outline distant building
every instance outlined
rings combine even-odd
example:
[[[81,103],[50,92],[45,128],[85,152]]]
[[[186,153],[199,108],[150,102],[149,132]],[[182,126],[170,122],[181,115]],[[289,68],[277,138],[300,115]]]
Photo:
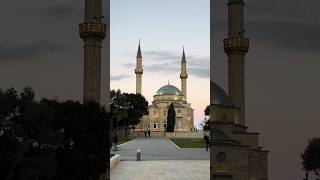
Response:
[[[171,103],[173,105],[175,110],[176,116],[175,132],[189,132],[193,131],[194,127],[194,111],[191,107],[191,104],[187,102],[187,80],[188,76],[186,66],[186,59],[184,49],[183,51],[181,66],[181,72],[180,76],[181,80],[181,90],[174,86],[169,84],[162,86],[156,93],[153,97],[153,102],[148,108],[149,114],[142,117],[140,123],[136,126],[136,130],[139,131],[152,130],[150,131],[162,132],[166,131],[167,123],[167,119],[168,109]],[[140,45],[139,43],[137,56],[137,60],[135,72],[136,74],[136,93],[142,94],[142,76],[143,72],[142,65],[142,55]]]
[[[264,150],[259,144],[259,133],[255,132],[248,132],[245,120],[245,98],[244,69],[245,55],[249,49],[249,39],[245,38],[244,23],[244,0],[229,0],[228,6],[229,24],[228,38],[224,40],[224,49],[228,56],[228,75],[229,95],[215,83],[211,80],[210,87],[210,146],[211,148],[210,153],[211,159],[210,164],[211,172],[210,179],[215,180],[268,180],[268,151]]]

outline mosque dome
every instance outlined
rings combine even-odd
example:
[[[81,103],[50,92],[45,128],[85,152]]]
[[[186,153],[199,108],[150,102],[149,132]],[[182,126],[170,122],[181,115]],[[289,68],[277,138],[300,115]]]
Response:
[[[156,93],[156,95],[176,95],[183,96],[183,94],[177,87],[167,84],[169,85],[162,86]]]
[[[233,104],[231,97],[228,96],[225,91],[214,82],[212,81],[210,81],[211,91],[211,102],[215,105],[232,106]]]

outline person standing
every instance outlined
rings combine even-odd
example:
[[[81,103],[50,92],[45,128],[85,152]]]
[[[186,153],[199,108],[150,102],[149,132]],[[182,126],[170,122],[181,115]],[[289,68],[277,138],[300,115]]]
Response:
[[[145,139],[147,136],[147,131],[145,129],[144,133]]]
[[[114,133],[113,136],[113,150],[116,151],[117,151],[118,138],[116,133]]]
[[[206,151],[208,151],[209,145],[209,136],[206,134],[204,134],[204,138],[206,146]]]
[[[149,130],[148,129],[148,135],[150,139],[150,137],[151,131]]]

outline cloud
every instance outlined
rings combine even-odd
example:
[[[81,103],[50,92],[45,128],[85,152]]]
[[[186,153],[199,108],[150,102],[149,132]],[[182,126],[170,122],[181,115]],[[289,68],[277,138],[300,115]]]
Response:
[[[84,5],[84,0],[82,4],[81,2],[80,4],[78,0],[69,0],[69,2],[62,2],[62,3],[51,6],[45,7],[40,9],[35,12],[35,15],[42,17],[48,18],[55,21],[77,21],[77,22],[83,19],[84,15],[85,8]],[[102,1],[102,14],[105,15],[107,6],[105,1]]]
[[[129,68],[134,68],[135,66],[135,64],[133,63],[126,63],[121,66],[123,66]]]
[[[147,61],[158,61],[156,62],[163,61],[175,61],[179,62],[180,59],[181,61],[181,55],[178,54],[174,51],[162,50],[164,51],[153,50],[151,51],[147,51],[143,52],[143,55]]]
[[[153,50],[151,51],[144,51],[143,56],[143,69],[146,71],[152,72],[175,73],[179,73],[180,71],[181,55],[174,51],[162,50],[164,51]],[[188,74],[203,78],[209,78],[210,67],[209,66],[209,57],[204,57],[191,55],[186,57],[187,59],[187,64]],[[135,64],[131,63],[127,63],[122,65],[122,66],[127,68],[131,68],[135,67]]]
[[[12,61],[27,60],[34,58],[40,55],[44,55],[61,51],[65,50],[67,47],[61,44],[57,43],[52,43],[42,40],[44,41],[37,41],[22,45],[14,45],[7,43],[0,43],[0,62],[6,61],[8,60]]]
[[[318,11],[320,7],[320,1],[318,0],[267,0],[251,1],[247,0],[245,8],[246,19],[250,21],[279,21],[296,22],[313,23],[320,22],[320,15]],[[227,21],[227,5],[226,1],[213,0],[214,5],[213,14],[212,18],[216,21]]]
[[[197,76],[197,77],[208,78],[210,77],[210,69],[209,67],[207,68],[190,68],[189,70],[190,74]]]
[[[311,23],[320,23],[320,16],[317,12],[320,7],[320,2],[317,0],[303,0],[305,1],[297,0],[260,0],[258,1],[253,1],[249,3],[247,8],[248,12],[248,19],[250,20],[269,21],[271,20],[276,21],[296,22]]]
[[[291,0],[284,0],[280,1],[270,0],[261,0],[257,1],[253,1],[247,4],[246,11],[246,21],[245,19],[247,37],[251,39],[252,46],[256,42],[266,45],[272,49],[279,49],[287,51],[312,52],[318,52],[320,48],[318,41],[320,37],[318,33],[320,30],[320,14],[317,13],[320,6],[320,1],[310,0],[305,1]],[[225,3],[216,1],[217,6],[224,10],[217,11],[214,17],[214,23],[213,38],[217,41],[219,41],[217,45],[221,46],[222,39],[227,36],[227,26],[226,11],[227,11]]]
[[[288,23],[278,22],[279,23],[271,22],[260,23],[249,23],[248,26],[255,41],[259,41],[274,47],[279,48],[290,50],[299,51],[305,51],[307,52],[320,50],[319,41],[317,37],[317,33],[320,32],[320,24],[309,24],[293,22],[286,22]]]
[[[45,16],[53,20],[65,21],[66,20],[74,20],[83,17],[83,12],[84,10],[80,7],[76,6],[73,2],[73,4],[69,4],[63,3],[62,4],[58,4],[54,6],[45,7],[41,9],[37,10],[35,14],[41,16]]]
[[[180,66],[177,65],[179,64],[174,65],[170,63],[157,63],[155,64],[150,64],[144,65],[144,67],[145,71],[154,72],[165,72],[163,73],[171,72],[169,73],[176,72],[180,72]]]
[[[112,81],[116,81],[128,78],[130,76],[123,74],[119,75],[111,75],[110,80]]]

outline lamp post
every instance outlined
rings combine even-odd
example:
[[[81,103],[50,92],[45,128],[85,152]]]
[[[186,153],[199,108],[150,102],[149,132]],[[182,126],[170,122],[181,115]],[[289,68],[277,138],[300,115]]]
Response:
[[[305,175],[307,176],[304,178],[304,180],[308,180],[308,173],[307,171]]]

